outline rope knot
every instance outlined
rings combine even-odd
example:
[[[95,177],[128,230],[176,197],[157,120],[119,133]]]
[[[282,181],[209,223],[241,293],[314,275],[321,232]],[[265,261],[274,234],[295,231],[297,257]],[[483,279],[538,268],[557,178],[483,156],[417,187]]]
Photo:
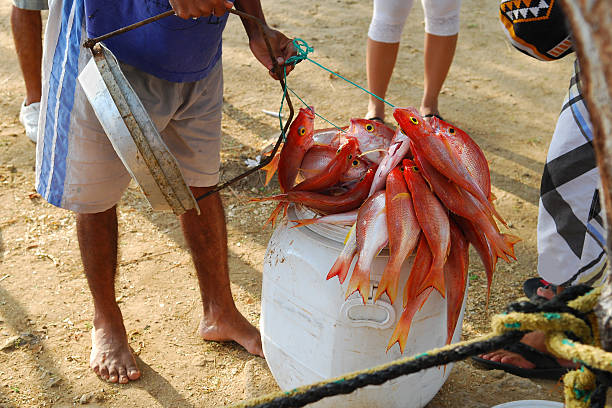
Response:
[[[285,65],[289,65],[293,64],[294,65],[303,60],[308,59],[308,54],[314,51],[314,48],[309,46],[305,40],[298,38],[293,39],[293,44],[297,51],[297,55],[291,57],[286,60]]]

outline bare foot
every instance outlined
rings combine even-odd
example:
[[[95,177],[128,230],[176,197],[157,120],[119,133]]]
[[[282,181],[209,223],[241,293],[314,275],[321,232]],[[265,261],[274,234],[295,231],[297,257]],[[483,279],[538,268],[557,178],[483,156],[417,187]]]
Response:
[[[481,358],[492,361],[504,364],[509,364],[521,368],[530,369],[535,368],[535,365],[520,355],[503,349],[499,349],[492,352],[480,355]],[[521,342],[530,346],[544,353],[549,354],[545,344],[545,333],[540,331],[535,331],[525,334],[521,340]],[[557,362],[564,367],[575,367],[575,364],[568,360],[561,359],[557,359]]]
[[[206,340],[213,341],[235,341],[246,349],[250,353],[264,358],[262,348],[261,337],[258,329],[251,324],[238,310],[220,316],[215,320],[208,320],[205,315],[201,320],[198,331],[201,337]]]
[[[94,322],[94,327],[92,330],[92,348],[90,358],[90,366],[97,375],[110,382],[114,383],[118,382],[124,384],[131,380],[137,380],[141,374],[137,366],[127,340],[127,336],[122,322],[120,320],[119,324],[113,323],[98,323]]]

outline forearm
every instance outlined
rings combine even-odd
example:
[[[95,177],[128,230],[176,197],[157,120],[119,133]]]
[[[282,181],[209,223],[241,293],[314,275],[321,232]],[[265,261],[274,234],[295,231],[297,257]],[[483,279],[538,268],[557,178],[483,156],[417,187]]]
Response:
[[[261,5],[260,0],[234,0],[234,7],[238,10],[251,15],[261,20],[266,25],[264,14]],[[251,39],[260,35],[260,32],[256,22],[251,19],[241,17],[242,22],[249,39]]]

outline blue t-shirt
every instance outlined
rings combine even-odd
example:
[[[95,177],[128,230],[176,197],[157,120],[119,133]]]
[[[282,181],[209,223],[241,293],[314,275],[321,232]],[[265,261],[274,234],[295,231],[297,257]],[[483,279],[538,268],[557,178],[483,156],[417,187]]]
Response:
[[[170,16],[108,39],[103,42],[120,61],[136,67],[141,70],[163,79],[174,82],[190,82],[202,79],[209,73],[221,57],[222,34],[228,18],[228,13],[219,18],[214,16],[199,18],[195,20],[185,20],[175,16]],[[168,0],[85,0],[86,22],[88,37],[93,38],[156,15],[171,9]]]

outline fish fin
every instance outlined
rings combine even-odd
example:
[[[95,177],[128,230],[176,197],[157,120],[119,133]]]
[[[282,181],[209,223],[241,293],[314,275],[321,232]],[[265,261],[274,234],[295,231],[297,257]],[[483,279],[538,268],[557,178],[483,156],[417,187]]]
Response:
[[[309,225],[316,223],[319,218],[319,217],[315,218],[306,219],[294,220],[289,220],[292,222],[296,224],[289,228],[297,228]]]
[[[492,256],[492,262],[490,274],[489,275],[489,271],[485,271],[487,272],[487,294],[485,306],[485,311],[488,311],[489,302],[490,298],[490,294],[492,283],[494,271],[495,271],[498,258],[497,256]]]
[[[356,227],[356,223],[354,223],[349,230],[349,231],[346,236],[343,243],[346,245],[351,235],[351,234],[355,233]]]
[[[364,305],[367,299],[370,286],[370,274],[369,270],[360,269],[359,260],[354,269],[349,282],[346,294],[346,299],[352,294],[358,290],[362,298]]]
[[[400,351],[403,354],[411,326],[412,321],[415,314],[425,302],[434,288],[428,288],[416,297],[409,299],[402,313],[391,337],[387,346],[387,352],[395,343],[399,343]]]
[[[507,223],[503,218],[497,211],[492,202],[489,202],[489,205],[492,215],[498,220],[507,228],[509,228]]]
[[[280,194],[276,195],[267,197],[256,197],[249,199],[249,202],[255,202],[272,201],[276,200],[277,201],[282,201],[282,200],[287,198],[287,194]]]
[[[404,193],[399,193],[394,196],[391,201],[393,201],[404,198],[411,199],[412,197],[410,193],[406,192]]]

